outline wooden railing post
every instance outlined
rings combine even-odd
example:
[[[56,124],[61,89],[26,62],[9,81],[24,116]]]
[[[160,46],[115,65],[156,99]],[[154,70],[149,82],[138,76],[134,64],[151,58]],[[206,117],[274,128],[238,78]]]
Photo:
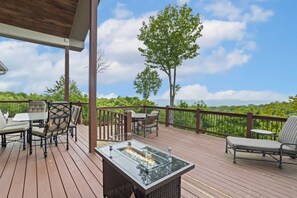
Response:
[[[202,127],[201,118],[201,111],[202,110],[198,109],[196,111],[196,133],[200,133],[201,125]]]
[[[170,118],[169,111],[169,107],[167,104],[165,114],[165,126],[168,127],[169,127],[169,116]]]
[[[253,113],[249,112],[248,114],[247,112],[247,127],[246,136],[247,138],[251,138],[251,130],[253,127]]]
[[[132,125],[131,127],[132,119],[132,114],[131,112],[127,112],[125,117],[124,120],[125,118],[124,122],[124,126],[125,140],[129,140],[127,139],[132,138],[130,137],[132,136],[127,134],[132,133]]]
[[[145,104],[143,107],[143,112],[146,113],[147,113],[147,106]]]

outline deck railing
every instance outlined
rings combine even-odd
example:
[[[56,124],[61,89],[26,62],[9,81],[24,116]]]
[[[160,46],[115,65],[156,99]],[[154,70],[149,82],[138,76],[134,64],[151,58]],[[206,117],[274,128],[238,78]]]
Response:
[[[128,134],[132,133],[131,132],[131,113],[126,114],[108,110],[99,108],[97,108],[97,123],[98,127],[97,134],[97,140],[104,141],[123,141],[128,139]]]
[[[251,137],[251,129],[255,128],[260,129],[272,131],[278,136],[283,125],[287,118],[281,117],[268,116],[254,115],[253,113],[243,114],[235,113],[219,112],[196,109],[188,109],[167,107],[153,106],[127,106],[105,107],[101,107],[101,109],[108,109],[113,111],[122,112],[129,109],[135,110],[137,112],[141,112],[148,113],[154,110],[160,110],[159,122],[164,124],[166,127],[171,126],[192,131],[198,133],[203,133],[216,135],[221,137],[225,137],[229,135],[236,136],[247,137]],[[174,116],[170,120],[170,115]]]
[[[144,106],[127,106],[105,107],[101,107],[97,108],[98,134],[98,139],[103,140],[108,140],[117,133],[122,134],[125,130],[129,132],[131,131],[131,118],[124,114],[124,110],[132,109],[136,112],[143,112],[148,113],[154,110],[160,110],[159,122],[167,126],[171,126],[199,133],[211,134],[224,137],[229,135],[247,137],[251,137],[251,129],[254,128],[267,130],[275,132],[278,136],[283,125],[287,118],[281,117],[267,116],[255,115],[252,113],[243,114],[211,111],[196,109],[173,108],[168,106],[164,107],[142,105]],[[7,109],[12,117],[15,113],[26,112],[28,108],[28,101],[0,101],[0,109]],[[83,111],[82,115],[84,124],[88,124],[88,103],[76,102],[72,103],[83,107]],[[120,128],[120,131],[116,132],[115,117],[119,118],[124,124],[120,125],[127,128]],[[169,117],[173,114],[173,118]],[[130,125],[126,123],[127,121]]]

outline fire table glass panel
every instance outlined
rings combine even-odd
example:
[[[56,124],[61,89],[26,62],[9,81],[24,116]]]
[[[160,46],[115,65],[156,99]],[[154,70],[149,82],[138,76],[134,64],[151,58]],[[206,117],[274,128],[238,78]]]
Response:
[[[123,142],[111,145],[101,148],[95,148],[100,155],[104,155],[104,158],[112,163],[128,175],[145,189],[154,183],[158,182],[179,173],[181,174],[195,167],[194,165],[188,162],[171,155],[171,149],[167,152],[159,150],[150,146],[146,145],[134,140]]]

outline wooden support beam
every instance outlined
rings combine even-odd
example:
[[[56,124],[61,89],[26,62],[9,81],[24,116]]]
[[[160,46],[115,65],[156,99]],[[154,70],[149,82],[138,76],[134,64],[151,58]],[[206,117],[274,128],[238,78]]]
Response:
[[[90,2],[90,29],[89,56],[89,152],[94,152],[94,149],[97,145],[97,121],[96,98],[97,92],[96,94],[97,74],[96,62],[97,60],[97,10],[98,0],[89,0]]]
[[[65,47],[65,86],[64,99],[65,101],[69,101],[69,47],[67,47],[69,46]]]

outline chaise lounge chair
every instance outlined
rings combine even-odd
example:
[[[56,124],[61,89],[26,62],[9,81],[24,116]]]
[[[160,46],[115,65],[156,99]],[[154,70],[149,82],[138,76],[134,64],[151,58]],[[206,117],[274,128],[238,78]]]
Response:
[[[246,159],[248,158],[237,157],[235,153],[239,152],[261,153],[264,157],[266,153],[271,156],[274,160],[278,162],[279,169],[281,168],[283,163],[282,158],[284,156],[289,156],[294,159],[297,157],[297,116],[291,116],[285,123],[281,131],[277,141],[268,140],[260,139],[255,139],[236,137],[228,136],[226,139],[226,147],[225,152],[227,153],[229,149],[233,149],[233,163],[236,163],[236,159]],[[276,157],[279,156],[279,158]]]

